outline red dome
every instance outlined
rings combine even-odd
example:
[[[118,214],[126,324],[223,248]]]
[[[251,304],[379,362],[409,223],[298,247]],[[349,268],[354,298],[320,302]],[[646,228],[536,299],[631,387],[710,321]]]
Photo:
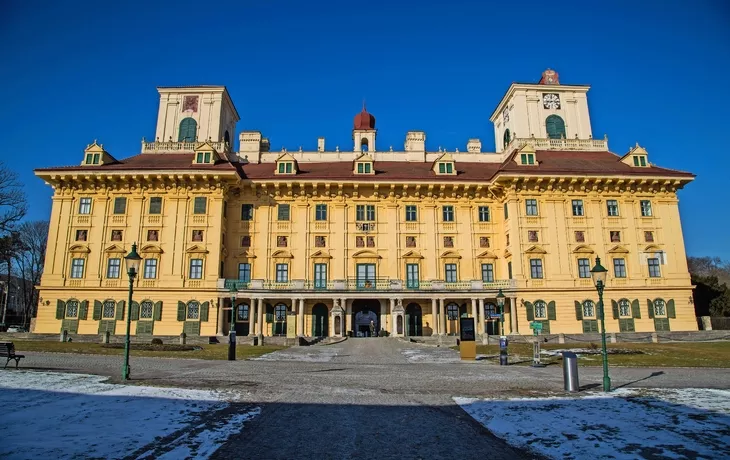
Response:
[[[367,112],[364,103],[363,108],[361,112],[357,114],[354,118],[354,129],[366,130],[370,130],[375,129],[375,117],[371,114]]]

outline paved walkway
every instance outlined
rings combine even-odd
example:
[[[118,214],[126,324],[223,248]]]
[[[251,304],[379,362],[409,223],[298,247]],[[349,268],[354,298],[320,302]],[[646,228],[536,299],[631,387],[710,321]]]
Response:
[[[216,458],[301,458],[308,457],[340,459],[368,457],[391,458],[525,458],[525,454],[515,450],[493,436],[464,413],[452,400],[453,396],[487,396],[541,394],[562,391],[562,370],[558,365],[537,369],[520,366],[503,367],[485,362],[461,362],[454,350],[407,343],[393,338],[351,339],[335,345],[291,348],[267,355],[258,360],[232,362],[132,357],[132,377],[139,383],[187,387],[229,389],[241,395],[242,402],[259,404],[263,411],[242,433],[234,436],[215,454]],[[683,388],[688,387],[727,388],[730,384],[730,369],[645,369],[611,368],[614,386]],[[50,369],[106,375],[118,380],[122,358],[109,356],[26,353],[25,368]],[[580,368],[581,385],[601,385],[601,368]]]

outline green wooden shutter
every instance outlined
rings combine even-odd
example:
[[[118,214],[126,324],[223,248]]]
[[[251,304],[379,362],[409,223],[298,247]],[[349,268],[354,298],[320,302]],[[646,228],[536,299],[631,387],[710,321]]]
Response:
[[[650,318],[654,318],[654,308],[652,300],[648,299],[647,298],[648,310],[648,317]]]
[[[542,325],[542,329],[541,333],[542,335],[546,335],[550,334],[550,322],[549,320],[547,321],[540,321],[540,322]]]
[[[583,318],[582,306],[580,302],[578,301],[574,301],[575,305],[576,319],[578,320],[582,320]]]
[[[638,300],[639,299],[634,299],[631,304],[632,316],[634,318],[639,319],[641,318],[640,309],[640,304]]]
[[[668,318],[676,318],[676,312],[675,303],[673,299],[670,299],[667,303],[666,308],[667,306],[667,314]]]
[[[65,304],[66,303],[61,300],[57,300],[57,302],[56,319],[63,320],[65,316]]]
[[[184,324],[183,328],[183,332],[188,336],[195,335],[200,335],[200,327],[201,323],[198,321],[185,321]]]
[[[548,304],[547,308],[548,312],[548,320],[556,320],[556,305],[555,301],[550,301]]]
[[[86,299],[80,303],[79,314],[78,316],[79,320],[86,320],[88,315],[88,307],[89,303]]]
[[[565,138],[565,125],[563,120],[560,116],[554,115],[549,115],[546,120],[546,129],[549,139],[558,139]]]
[[[619,306],[617,301],[613,300],[611,300],[612,306],[613,319],[618,319],[619,317]]]
[[[93,320],[100,320],[102,315],[102,306],[103,306],[101,301],[95,300],[94,303],[93,313],[92,316]]]
[[[196,140],[197,136],[197,123],[192,117],[187,117],[181,121],[179,128],[179,133],[178,142],[192,142]]]
[[[525,302],[526,313],[528,322],[529,321],[534,321],[534,307],[532,303],[530,302]]]
[[[266,304],[266,322],[269,323],[273,323],[274,321],[274,313],[273,306],[269,304]]]
[[[140,306],[138,302],[134,301],[133,301],[131,305],[131,307],[130,320],[134,321],[139,320],[139,314]]]
[[[153,319],[156,321],[161,321],[162,319],[162,301],[157,301],[159,302],[155,302],[154,307]]]
[[[206,301],[201,304],[200,311],[200,321],[203,322],[207,322],[209,319],[209,312],[210,302]]]
[[[178,301],[178,305],[177,318],[178,321],[185,321],[186,317],[186,305],[183,301]]]
[[[115,317],[116,320],[123,320],[124,318],[124,313],[125,301],[119,301],[116,306]]]
[[[582,324],[584,333],[593,333],[598,332],[598,321],[596,320],[583,320]]]

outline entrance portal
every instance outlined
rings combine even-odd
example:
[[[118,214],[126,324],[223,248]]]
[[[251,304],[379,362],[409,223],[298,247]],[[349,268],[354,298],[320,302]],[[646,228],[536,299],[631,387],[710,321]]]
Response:
[[[324,337],[328,336],[329,325],[328,320],[328,313],[327,308],[323,303],[318,303],[313,307],[312,312],[312,337]]]
[[[419,304],[415,303],[411,303],[407,305],[406,310],[407,336],[423,336],[422,317],[422,310]]]
[[[380,310],[380,302],[377,300],[362,300],[358,299],[353,301],[352,308],[352,320],[353,336],[358,337],[369,337],[378,335],[380,328],[379,318]]]

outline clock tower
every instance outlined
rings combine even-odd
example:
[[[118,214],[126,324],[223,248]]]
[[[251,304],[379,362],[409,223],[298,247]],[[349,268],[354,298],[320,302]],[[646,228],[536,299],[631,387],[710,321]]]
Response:
[[[490,118],[494,126],[496,152],[501,153],[514,138],[561,139],[592,139],[592,134],[587,99],[588,85],[564,85],[560,83],[558,72],[547,68],[538,83],[513,83],[509,88]]]

